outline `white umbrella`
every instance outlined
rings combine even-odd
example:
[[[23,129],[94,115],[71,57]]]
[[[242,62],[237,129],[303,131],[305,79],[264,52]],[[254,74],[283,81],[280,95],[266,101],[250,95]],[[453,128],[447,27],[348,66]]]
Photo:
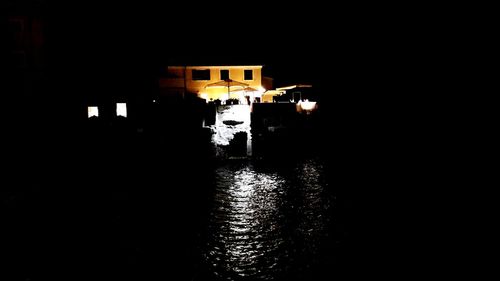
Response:
[[[260,91],[256,89],[251,87],[245,87],[245,88],[234,90],[233,91],[233,92],[237,91],[252,92],[256,92]]]
[[[254,96],[255,98],[254,93],[260,93],[261,91],[257,89],[250,87],[246,87],[242,89],[233,90],[232,92],[244,92],[245,97],[246,96],[250,96],[253,100]]]
[[[212,83],[206,85],[205,88],[218,87],[227,87],[228,97],[229,99],[230,97],[230,88],[233,87],[242,87],[249,86],[249,84],[237,81],[230,79],[227,79]]]

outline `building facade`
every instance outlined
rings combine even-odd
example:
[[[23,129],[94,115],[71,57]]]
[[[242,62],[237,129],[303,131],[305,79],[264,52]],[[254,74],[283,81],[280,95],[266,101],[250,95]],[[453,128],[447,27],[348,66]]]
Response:
[[[266,91],[266,87],[272,87],[272,80],[262,77],[262,65],[242,65],[238,66],[171,66],[167,67],[167,76],[160,79],[160,92],[165,95],[179,95],[194,94],[208,101],[213,100],[241,99],[242,97],[249,96],[253,98],[259,97]]]

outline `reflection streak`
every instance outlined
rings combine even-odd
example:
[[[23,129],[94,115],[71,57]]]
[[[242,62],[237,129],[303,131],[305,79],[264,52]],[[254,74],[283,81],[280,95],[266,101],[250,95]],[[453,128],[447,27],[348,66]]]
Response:
[[[273,280],[294,266],[294,261],[312,258],[320,246],[320,242],[326,230],[326,225],[329,221],[326,213],[330,203],[324,193],[324,184],[321,179],[322,170],[315,161],[306,161],[283,173],[274,170],[263,172],[248,163],[232,164],[220,167],[216,170],[217,184],[211,209],[205,258],[210,272],[219,280]]]

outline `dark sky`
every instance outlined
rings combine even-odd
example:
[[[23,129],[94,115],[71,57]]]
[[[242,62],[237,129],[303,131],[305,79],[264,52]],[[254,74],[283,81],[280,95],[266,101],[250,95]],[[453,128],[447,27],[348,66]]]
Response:
[[[407,36],[412,32],[401,27],[397,20],[383,24],[386,20],[383,13],[376,13],[370,7],[362,6],[349,8],[322,4],[315,1],[288,3],[279,7],[264,1],[236,2],[149,1],[122,1],[111,3],[100,1],[71,1],[25,0],[13,2],[43,3],[36,5],[47,20],[47,46],[53,62],[60,58],[61,64],[88,75],[90,70],[105,73],[112,71],[118,75],[149,75],[149,71],[155,73],[170,61],[181,61],[185,58],[195,61],[252,62],[265,65],[267,74],[283,81],[309,81],[324,84],[333,77],[339,77],[348,73],[348,77],[354,78],[353,72],[363,75],[376,64],[382,65],[388,61],[392,63],[408,56],[401,51],[400,36]]]
[[[205,6],[193,3],[179,4],[166,3],[162,4],[125,3],[108,4],[85,2],[69,4],[50,4],[46,10],[49,20],[49,39],[54,51],[65,53],[83,68],[92,68],[100,64],[98,71],[107,71],[111,69],[117,72],[145,74],[149,71],[155,72],[160,67],[170,62],[181,62],[185,60],[196,62],[246,63],[265,64],[266,74],[284,82],[288,81],[307,82],[314,79],[314,66],[323,66],[335,52],[329,46],[334,38],[335,28],[325,24],[323,15],[319,14],[311,19],[310,7],[295,7],[291,4],[288,8],[279,10],[270,8],[264,3],[248,3],[249,7],[245,8],[223,3],[211,4]]]

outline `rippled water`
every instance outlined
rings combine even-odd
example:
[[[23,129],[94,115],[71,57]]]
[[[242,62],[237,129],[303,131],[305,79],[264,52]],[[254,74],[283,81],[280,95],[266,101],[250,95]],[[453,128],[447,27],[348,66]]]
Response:
[[[275,160],[251,159],[250,107],[244,105],[234,106],[218,107],[216,124],[212,128],[214,133],[212,141],[221,160],[215,170],[214,192],[210,204],[205,243],[202,252],[205,276],[198,280],[295,280],[296,275],[308,276],[307,271],[325,256],[320,249],[330,241],[331,212],[334,202],[329,190],[324,167],[317,158],[301,159]],[[229,154],[232,138],[239,132],[248,133],[247,152],[248,159],[240,157],[233,161]],[[236,125],[232,125],[228,120],[241,121]]]
[[[214,280],[272,280],[290,275],[291,272],[304,270],[314,262],[319,248],[328,235],[327,226],[330,220],[328,212],[333,203],[325,189],[327,185],[322,176],[323,168],[318,161],[311,159],[278,167],[274,165],[264,165],[248,162],[236,162],[221,166],[216,171],[216,186],[209,221],[209,236],[207,240],[205,259]]]

